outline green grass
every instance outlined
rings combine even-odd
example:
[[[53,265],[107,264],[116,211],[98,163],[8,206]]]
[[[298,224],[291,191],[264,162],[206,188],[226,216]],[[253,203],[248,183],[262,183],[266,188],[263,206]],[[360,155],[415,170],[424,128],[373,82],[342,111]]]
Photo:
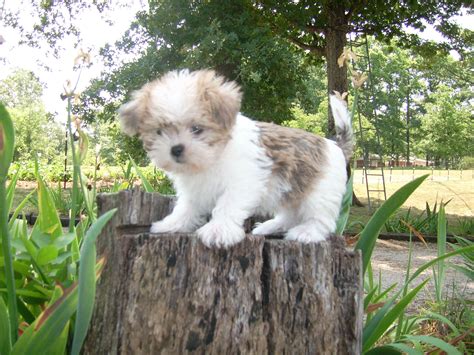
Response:
[[[460,180],[460,171],[451,171],[450,175],[452,179],[443,181],[435,180],[439,176],[447,176],[447,171],[434,171],[435,179],[431,180],[431,174],[425,181],[422,186],[414,192],[397,212],[395,216],[405,216],[410,208],[410,216],[420,216],[426,209],[426,202],[431,208],[437,203],[450,201],[446,208],[446,218],[448,222],[448,233],[462,235],[472,235],[472,227],[470,228],[474,222],[474,191],[472,187],[474,183],[470,172],[464,171]],[[370,219],[371,215],[367,207],[362,207],[352,206],[348,224],[348,230],[352,232],[359,232],[363,226]],[[366,187],[362,182],[360,178],[360,171],[356,171],[356,176],[354,180],[354,191],[361,202],[367,205]],[[388,174],[386,172],[386,181],[387,197],[391,196],[396,190],[402,186],[406,182],[395,182],[389,183],[387,178]],[[404,176],[410,180],[412,176],[411,172],[397,170],[392,173]],[[415,178],[422,173],[428,173],[431,171],[421,170],[415,170]],[[376,203],[381,204],[379,199]],[[372,187],[377,187],[375,183]]]

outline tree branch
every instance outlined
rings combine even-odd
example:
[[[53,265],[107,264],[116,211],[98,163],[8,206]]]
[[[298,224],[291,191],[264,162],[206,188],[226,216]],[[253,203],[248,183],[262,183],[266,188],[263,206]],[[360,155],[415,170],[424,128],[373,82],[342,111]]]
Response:
[[[300,48],[304,50],[307,50],[317,55],[318,56],[323,57],[325,54],[325,48],[324,46],[310,45],[303,42],[295,38],[289,37],[288,36],[288,40],[289,40],[294,44]]]

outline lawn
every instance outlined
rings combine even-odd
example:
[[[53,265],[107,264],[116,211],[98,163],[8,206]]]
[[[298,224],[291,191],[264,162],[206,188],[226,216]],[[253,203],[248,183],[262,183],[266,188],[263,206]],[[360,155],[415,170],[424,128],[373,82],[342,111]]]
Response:
[[[410,197],[404,204],[397,215],[405,215],[410,207],[412,215],[420,215],[426,208],[426,202],[432,208],[437,203],[450,201],[446,207],[446,211],[449,225],[448,230],[452,233],[460,233],[460,221],[474,220],[474,179],[472,178],[473,170],[465,171],[450,171],[448,176],[448,171],[444,170],[440,171],[422,170],[388,170],[385,174],[387,197],[391,195],[402,186],[413,179],[424,174],[431,174],[423,183]],[[367,207],[360,207],[352,206],[349,222],[352,231],[358,231],[358,226],[354,224],[358,221],[366,223],[371,215]],[[367,195],[365,181],[363,183],[361,170],[355,170],[354,189],[357,196],[364,205],[367,205]],[[370,187],[374,189],[381,188],[381,179],[370,179]],[[381,192],[377,197],[376,203],[380,204],[383,199]]]

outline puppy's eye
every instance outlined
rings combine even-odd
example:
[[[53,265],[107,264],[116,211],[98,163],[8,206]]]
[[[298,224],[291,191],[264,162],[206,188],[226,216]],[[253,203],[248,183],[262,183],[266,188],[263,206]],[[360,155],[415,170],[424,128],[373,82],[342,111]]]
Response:
[[[157,129],[156,132],[157,135],[161,135],[162,133],[161,129]]]
[[[194,135],[198,135],[202,133],[203,132],[203,128],[201,126],[195,125],[191,127],[191,133],[196,134]]]

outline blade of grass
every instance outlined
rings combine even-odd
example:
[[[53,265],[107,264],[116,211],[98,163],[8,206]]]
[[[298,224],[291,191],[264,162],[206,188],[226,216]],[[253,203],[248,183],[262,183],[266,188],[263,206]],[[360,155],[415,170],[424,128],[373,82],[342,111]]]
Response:
[[[146,192],[154,192],[154,190],[151,184],[146,178],[142,172],[131,157],[130,155],[129,157],[130,161],[132,164],[137,174],[140,178],[142,182],[144,188]]]
[[[6,197],[7,195],[6,202],[7,209],[9,212],[12,208],[14,193],[16,188],[16,184],[19,176],[20,169],[19,168],[11,180],[7,188]]]
[[[437,248],[438,258],[446,253],[446,238],[447,240],[446,231],[446,221],[444,204],[440,202],[440,206],[438,216]],[[435,287],[436,294],[436,299],[439,304],[442,300],[442,294],[445,275],[445,264],[444,260],[440,260],[437,264],[437,277],[435,277],[436,283],[435,282],[436,288]]]
[[[358,241],[355,247],[356,251],[358,249],[362,251],[363,263],[363,269],[364,275],[370,260],[375,244],[381,229],[389,218],[408,198],[429,175],[424,175],[410,182],[399,189],[377,210],[369,221],[364,229],[361,233]]]
[[[438,338],[432,337],[433,336],[419,335],[408,335],[404,337],[411,341],[415,340],[418,341],[434,346],[439,349],[444,351],[448,354],[453,355],[462,355],[455,347]]]
[[[11,348],[10,325],[8,317],[8,313],[7,308],[4,302],[2,297],[0,297],[0,334],[3,334],[0,337],[0,354],[5,355],[10,354]]]
[[[25,206],[31,197],[36,191],[37,190],[33,190],[22,200],[13,213],[12,217],[10,218],[9,225],[9,229],[11,229],[15,220],[23,210]]]
[[[400,315],[411,302],[421,289],[425,286],[428,281],[428,279],[421,283],[410,292],[391,308],[391,305],[395,302],[390,302],[379,311],[364,328],[363,333],[363,352],[368,351],[375,343],[388,329]]]
[[[410,232],[409,241],[409,249],[408,260],[408,264],[406,268],[405,285],[403,289],[402,297],[405,297],[408,292],[408,284],[407,282],[409,278],[411,266],[412,258],[413,246],[412,235]],[[399,317],[397,326],[396,331],[395,340],[399,339],[402,332],[403,325],[404,319],[404,312],[402,312]]]
[[[346,227],[350,212],[352,202],[353,190],[353,175],[352,173],[346,185],[346,191],[343,197],[341,212],[340,212],[338,220],[337,219],[336,235],[342,235]]]

